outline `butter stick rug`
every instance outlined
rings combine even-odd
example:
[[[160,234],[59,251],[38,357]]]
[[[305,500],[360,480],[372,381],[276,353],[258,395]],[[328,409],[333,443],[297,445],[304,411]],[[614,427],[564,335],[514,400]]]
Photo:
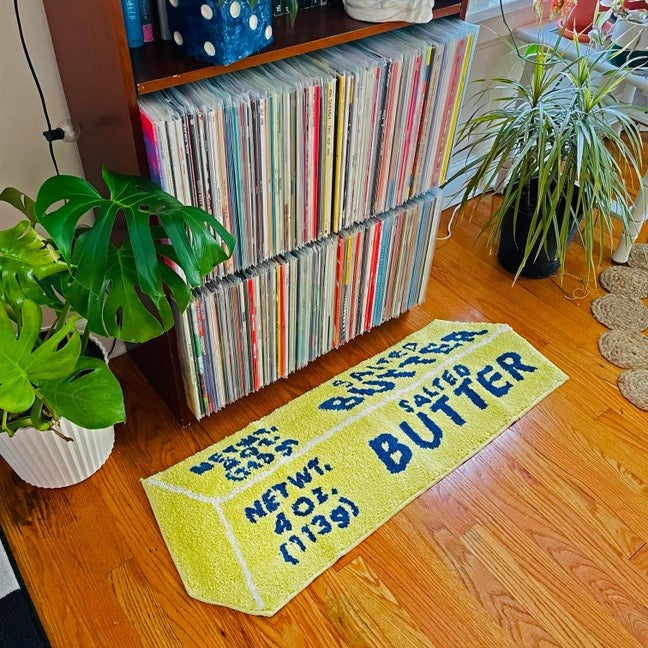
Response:
[[[568,378],[507,325],[436,321],[392,347],[292,401],[230,437],[142,482],[169,550],[190,596],[253,614],[271,616],[315,578],[417,496],[472,456]]]

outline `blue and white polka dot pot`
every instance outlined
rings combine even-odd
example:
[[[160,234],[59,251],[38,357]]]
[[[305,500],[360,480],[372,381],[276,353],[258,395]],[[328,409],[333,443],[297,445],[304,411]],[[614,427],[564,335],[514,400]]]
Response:
[[[171,0],[167,0],[168,22],[176,45],[188,56],[215,64],[226,65],[244,58],[268,46],[272,41],[272,0],[258,0],[253,8],[248,0]]]

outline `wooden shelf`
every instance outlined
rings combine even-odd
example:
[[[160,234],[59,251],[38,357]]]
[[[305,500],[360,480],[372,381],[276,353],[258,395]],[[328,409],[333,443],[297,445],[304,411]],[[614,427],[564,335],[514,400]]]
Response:
[[[267,49],[228,66],[215,66],[183,56],[171,42],[157,41],[131,50],[131,61],[138,94],[144,94],[281,59],[352,41],[372,35],[386,32],[406,26],[406,22],[374,23],[361,22],[350,18],[339,3],[300,11],[293,26],[288,16],[273,18],[274,42]],[[454,0],[437,0],[433,13],[435,18],[461,14],[461,3]]]
[[[181,56],[172,44],[158,41],[133,50],[128,48],[120,0],[76,0],[64,2],[60,0],[43,0],[70,114],[80,133],[78,145],[86,179],[100,189],[103,185],[101,170],[103,165],[121,173],[146,176],[149,172],[139,114],[138,95],[182,84],[351,41],[403,27],[406,23],[367,23],[354,20],[347,16],[341,5],[331,5],[300,11],[293,26],[287,16],[273,19],[274,42],[268,49],[227,67],[215,66]],[[172,333],[128,352],[183,425],[189,424],[192,418],[186,404],[175,337]],[[466,0],[436,0],[434,18],[465,15]]]

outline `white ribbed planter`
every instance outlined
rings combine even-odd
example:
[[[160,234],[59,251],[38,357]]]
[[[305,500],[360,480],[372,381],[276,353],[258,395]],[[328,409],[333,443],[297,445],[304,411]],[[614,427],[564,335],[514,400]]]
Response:
[[[428,23],[432,18],[432,11],[434,4],[434,0],[344,0],[344,6],[348,15],[357,20],[372,22],[406,21],[413,23]]]
[[[33,428],[21,428],[11,438],[5,433],[0,433],[0,454],[21,479],[35,486],[46,488],[54,488],[68,486],[81,482],[96,472],[105,463],[114,445],[114,426],[96,430],[88,430],[64,419],[60,419],[61,429],[64,435],[74,440],[67,442],[50,430],[40,431]]]

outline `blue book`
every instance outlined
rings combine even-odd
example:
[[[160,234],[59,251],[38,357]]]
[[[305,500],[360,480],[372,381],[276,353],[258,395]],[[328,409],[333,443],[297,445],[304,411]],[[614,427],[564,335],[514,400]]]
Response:
[[[144,42],[140,14],[139,4],[138,0],[121,0],[123,14],[127,37],[128,45],[131,48],[142,46]]]
[[[139,0],[140,17],[144,42],[149,42],[153,41],[155,36],[154,32],[152,14],[150,0]]]

